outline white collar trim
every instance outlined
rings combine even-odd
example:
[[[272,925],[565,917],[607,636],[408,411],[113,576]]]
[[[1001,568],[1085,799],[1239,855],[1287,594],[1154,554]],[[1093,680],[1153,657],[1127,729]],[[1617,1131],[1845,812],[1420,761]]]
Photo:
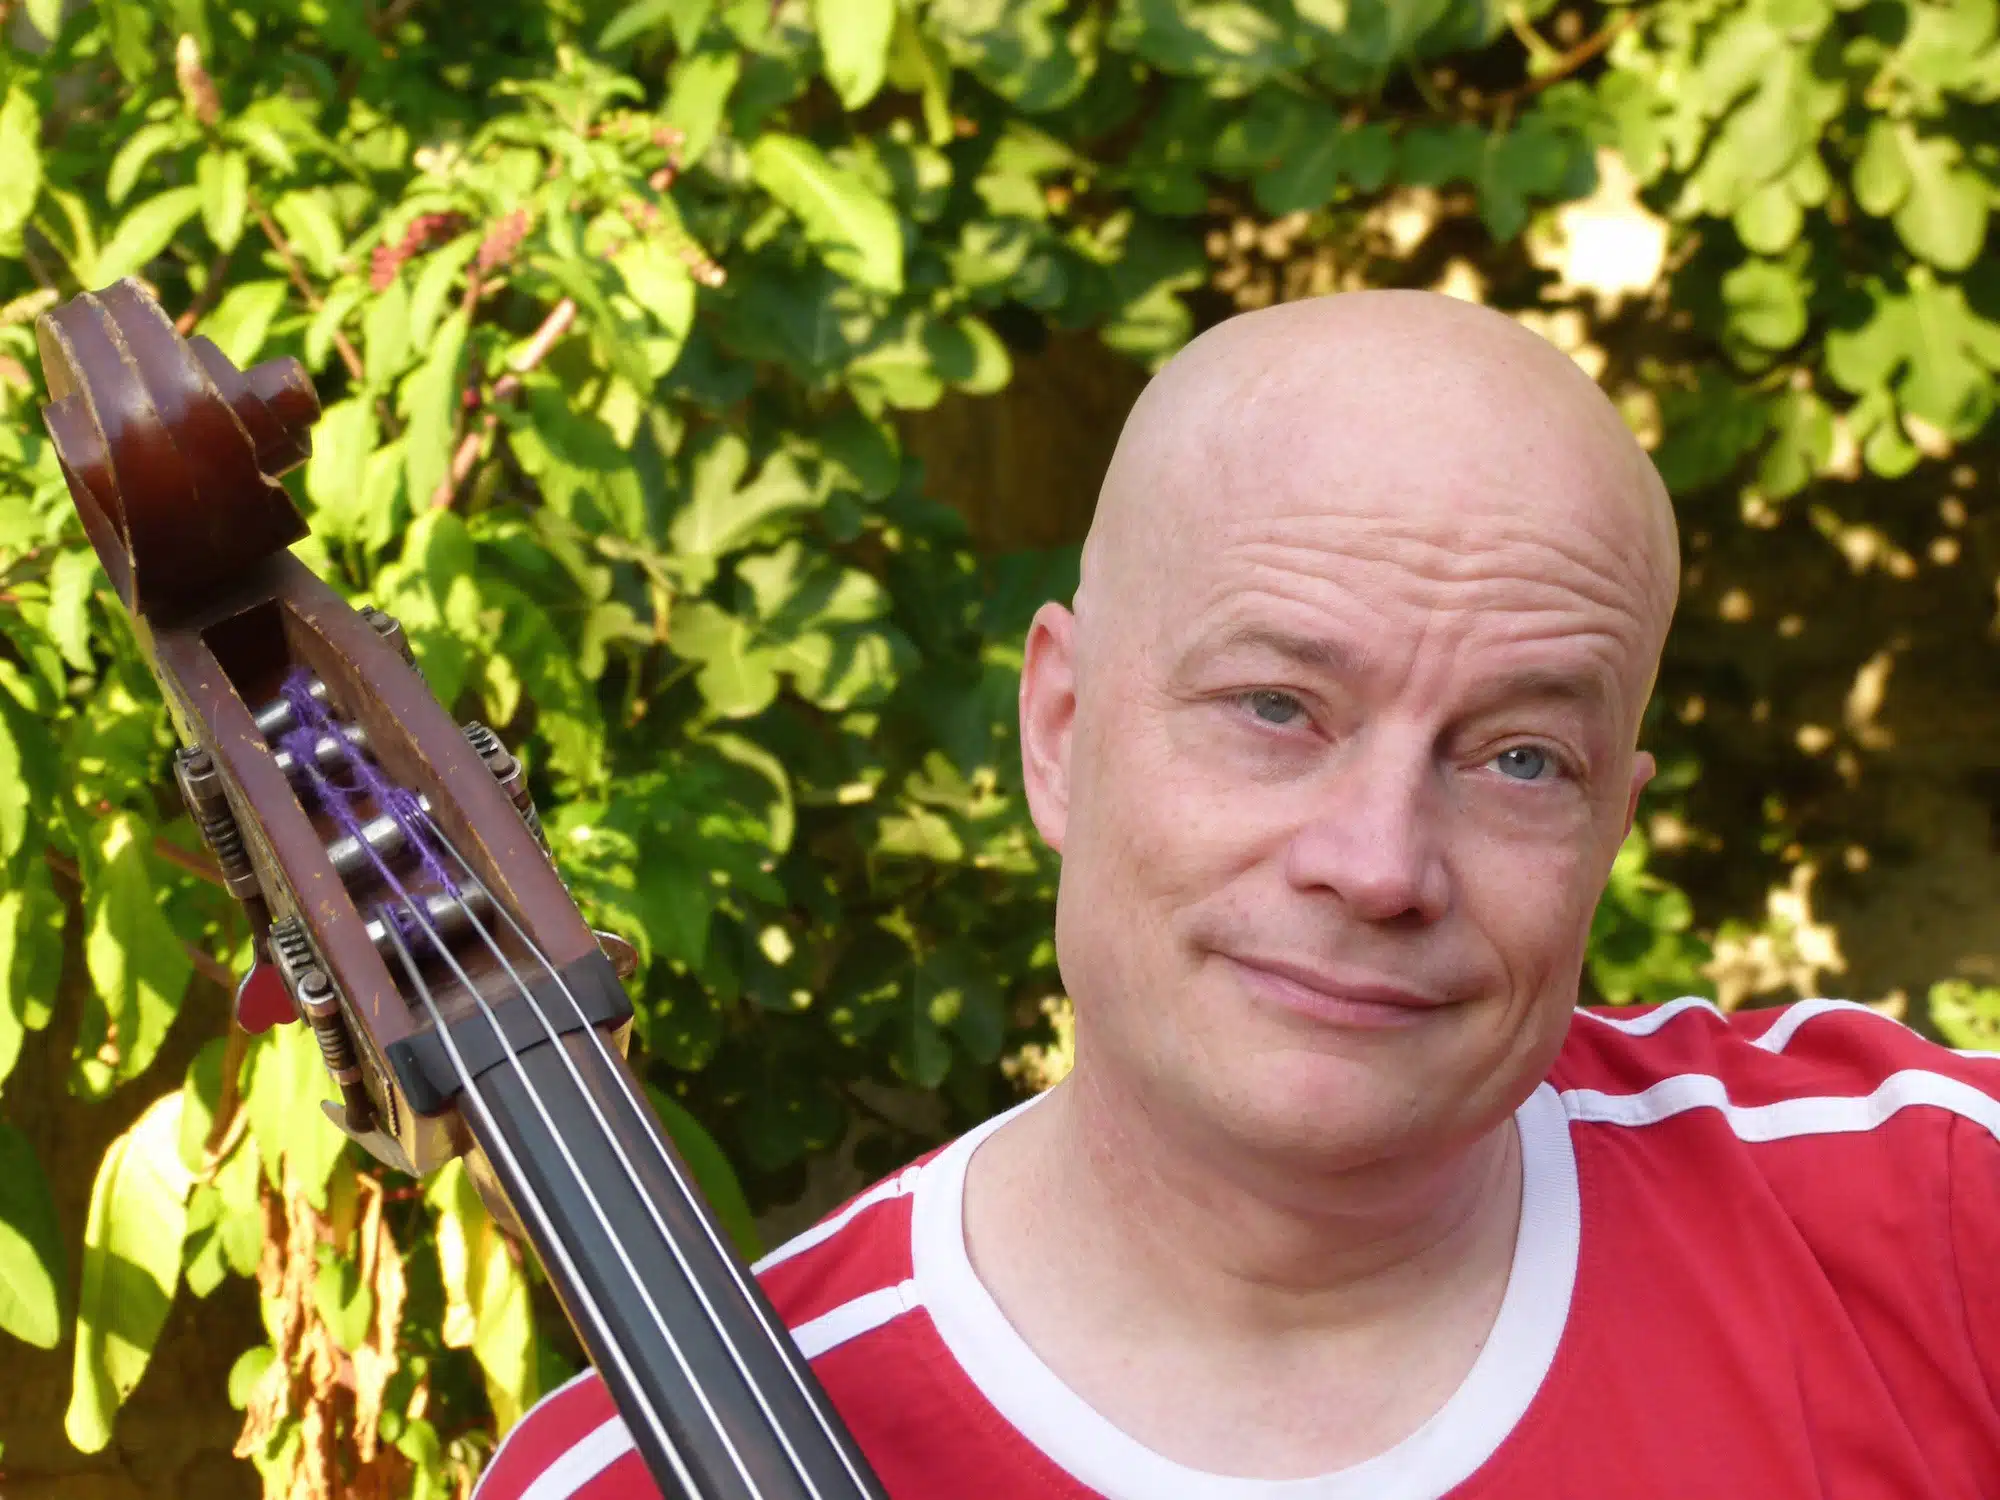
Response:
[[[1335,1473],[1287,1481],[1213,1475],[1176,1463],[1141,1444],[1107,1421],[1048,1369],[1008,1321],[969,1263],[963,1232],[963,1189],[968,1160],[984,1140],[1033,1099],[963,1135],[923,1169],[914,1192],[912,1239],[915,1289],[946,1347],[978,1390],[1023,1437],[1074,1478],[1112,1500],[1438,1500],[1484,1465],[1523,1417],[1552,1366],[1569,1315],[1582,1234],[1577,1166],[1564,1109],[1554,1089],[1544,1083],[1516,1113],[1523,1158],[1523,1212],[1508,1283],[1491,1335],[1459,1389],[1426,1424],[1387,1452]]]

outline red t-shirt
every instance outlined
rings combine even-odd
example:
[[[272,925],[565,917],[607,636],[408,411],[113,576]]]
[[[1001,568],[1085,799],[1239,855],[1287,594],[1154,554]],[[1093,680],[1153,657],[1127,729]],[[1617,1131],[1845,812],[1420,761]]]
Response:
[[[1524,1158],[1524,1208],[1511,1276],[1493,1332],[1459,1391],[1423,1428],[1384,1454],[1336,1474],[1291,1481],[1242,1480],[1197,1472],[1147,1449],[1102,1419],[1038,1360],[976,1280],[962,1242],[961,1193],[967,1160],[998,1119],[869,1190],[759,1264],[760,1279],[894,1500],[1441,1500],[1806,1500],[1992,1500],[2000,1495],[2000,1058],[1953,1053],[1858,1005],[1821,1001],[1727,1017],[1700,1000],[1653,1008],[1579,1012],[1550,1078],[1517,1113]],[[602,1383],[588,1373],[547,1397],[505,1438],[475,1500],[657,1500]]]

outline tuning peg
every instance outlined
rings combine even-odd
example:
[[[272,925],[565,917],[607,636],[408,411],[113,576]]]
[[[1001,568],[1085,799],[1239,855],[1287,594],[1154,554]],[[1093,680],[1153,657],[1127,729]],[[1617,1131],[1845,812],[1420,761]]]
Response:
[[[301,1018],[290,989],[277,965],[270,963],[257,963],[245,974],[236,991],[235,1014],[239,1025],[249,1034],[258,1035],[277,1025],[295,1022]]]

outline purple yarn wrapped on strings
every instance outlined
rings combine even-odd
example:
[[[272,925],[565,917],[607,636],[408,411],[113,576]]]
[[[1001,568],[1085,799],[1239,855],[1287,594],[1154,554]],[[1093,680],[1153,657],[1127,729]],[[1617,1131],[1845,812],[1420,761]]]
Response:
[[[298,723],[278,741],[308,773],[323,807],[343,833],[355,839],[379,875],[391,889],[401,888],[384,857],[362,835],[364,820],[357,805],[362,794],[371,795],[377,806],[399,826],[407,845],[416,851],[427,874],[453,897],[459,892],[427,833],[428,819],[414,794],[392,782],[342,736],[325,706],[311,695],[311,674],[296,668],[282,681],[281,694],[294,710]],[[341,747],[343,769],[351,773],[354,782],[346,786],[316,771],[315,745],[330,734]],[[400,903],[387,907],[388,915],[406,941],[419,943],[425,935],[406,906]]]

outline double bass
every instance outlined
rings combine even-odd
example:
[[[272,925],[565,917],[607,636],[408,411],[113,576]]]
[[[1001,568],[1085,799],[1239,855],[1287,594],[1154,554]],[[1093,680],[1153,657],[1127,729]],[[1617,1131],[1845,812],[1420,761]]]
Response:
[[[380,611],[352,607],[289,551],[308,529],[279,477],[306,459],[320,403],[302,365],[284,358],[240,370],[208,339],[181,337],[153,297],[130,279],[45,312],[35,330],[49,393],[43,416],[85,531],[129,616],[181,742],[172,769],[189,810],[252,926],[258,961],[238,995],[239,1018],[252,1028],[289,1015],[311,1026],[340,1099],[322,1103],[329,1122],[388,1166],[419,1177],[462,1155],[481,1190],[530,1243],[662,1494],[673,1500],[886,1500],[885,1492],[668,1139],[628,1064],[630,946],[590,928],[552,862],[520,764],[485,725],[456,723],[426,685],[397,621]]]

